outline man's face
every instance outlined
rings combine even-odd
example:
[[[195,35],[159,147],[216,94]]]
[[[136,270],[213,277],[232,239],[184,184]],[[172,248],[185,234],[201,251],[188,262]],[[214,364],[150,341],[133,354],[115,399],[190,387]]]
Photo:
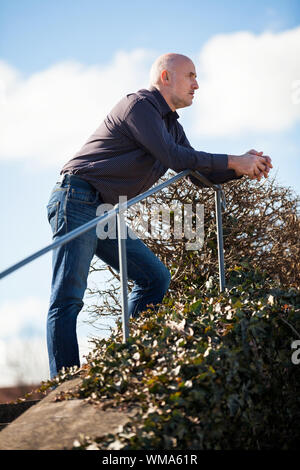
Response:
[[[175,108],[177,109],[189,106],[192,104],[194,96],[195,90],[199,88],[196,78],[196,72],[195,67],[192,61],[188,59],[184,59],[179,61],[174,68],[174,71],[171,75],[170,98]]]

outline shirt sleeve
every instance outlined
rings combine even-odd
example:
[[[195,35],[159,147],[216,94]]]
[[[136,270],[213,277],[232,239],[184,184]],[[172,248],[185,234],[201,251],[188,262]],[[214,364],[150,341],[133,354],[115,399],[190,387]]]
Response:
[[[220,184],[225,183],[232,180],[240,179],[244,176],[237,176],[234,170],[226,168],[226,169],[218,171],[212,171],[205,175],[212,183],[216,184]],[[183,129],[179,124],[181,133],[179,143],[188,148],[194,148],[190,144]],[[189,175],[187,178],[194,184],[199,187],[206,187],[202,182],[192,175]]]
[[[135,140],[137,144],[168,168],[172,169],[178,172],[188,169],[198,170],[204,173],[210,173],[214,171],[225,171],[228,166],[228,155],[224,154],[213,154],[196,150],[189,146],[177,143],[174,138],[168,131],[158,110],[146,99],[142,99],[135,103],[127,115],[124,122],[127,133],[130,138]]]

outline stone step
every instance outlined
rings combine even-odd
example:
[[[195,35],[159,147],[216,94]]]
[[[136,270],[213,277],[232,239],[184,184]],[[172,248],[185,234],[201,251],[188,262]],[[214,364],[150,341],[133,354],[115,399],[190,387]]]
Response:
[[[82,378],[78,377],[62,383],[56,389],[52,391],[38,403],[23,413],[0,432],[0,451],[7,450],[71,450],[75,441],[82,435],[94,438],[117,432],[120,426],[124,426],[135,413],[137,409],[122,410],[117,408],[109,408],[103,409],[97,404],[91,403],[84,399],[77,398],[61,400],[57,399],[61,394],[67,394],[72,391],[77,392],[82,385]]]
[[[41,400],[37,399],[35,400],[29,400],[17,403],[0,404],[0,431],[10,423],[20,416],[23,413],[32,406],[36,404]]]

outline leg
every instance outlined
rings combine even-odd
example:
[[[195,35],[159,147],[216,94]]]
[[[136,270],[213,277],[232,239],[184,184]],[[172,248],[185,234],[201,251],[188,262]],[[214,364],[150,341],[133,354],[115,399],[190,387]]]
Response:
[[[127,236],[126,243],[127,262],[128,278],[134,281],[134,286],[129,296],[128,302],[129,316],[137,317],[138,313],[146,309],[149,304],[157,305],[162,302],[164,296],[168,289],[170,281],[170,273],[166,267],[140,239],[133,239]],[[118,247],[118,239],[107,238],[105,239],[98,239],[96,253],[97,256],[116,270],[119,271]]]
[[[83,298],[86,287],[90,263],[95,252],[97,243],[96,229],[93,229],[65,244],[53,250],[52,261],[53,274],[52,278],[50,302],[47,321],[47,340],[50,370],[50,376],[54,377],[62,367],[79,366],[80,362],[76,330],[77,317],[83,306]],[[53,190],[47,207],[49,220],[53,233],[53,240],[58,239],[66,233],[87,222],[96,216],[96,208],[100,201],[92,202],[96,195],[89,189],[77,188],[69,184],[57,185]],[[91,202],[82,201],[83,197]]]

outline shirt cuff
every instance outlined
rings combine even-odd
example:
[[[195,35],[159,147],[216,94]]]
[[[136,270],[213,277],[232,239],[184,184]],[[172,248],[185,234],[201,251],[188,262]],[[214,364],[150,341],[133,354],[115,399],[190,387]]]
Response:
[[[212,171],[224,171],[228,169],[228,155],[226,154],[211,154],[212,156]]]

